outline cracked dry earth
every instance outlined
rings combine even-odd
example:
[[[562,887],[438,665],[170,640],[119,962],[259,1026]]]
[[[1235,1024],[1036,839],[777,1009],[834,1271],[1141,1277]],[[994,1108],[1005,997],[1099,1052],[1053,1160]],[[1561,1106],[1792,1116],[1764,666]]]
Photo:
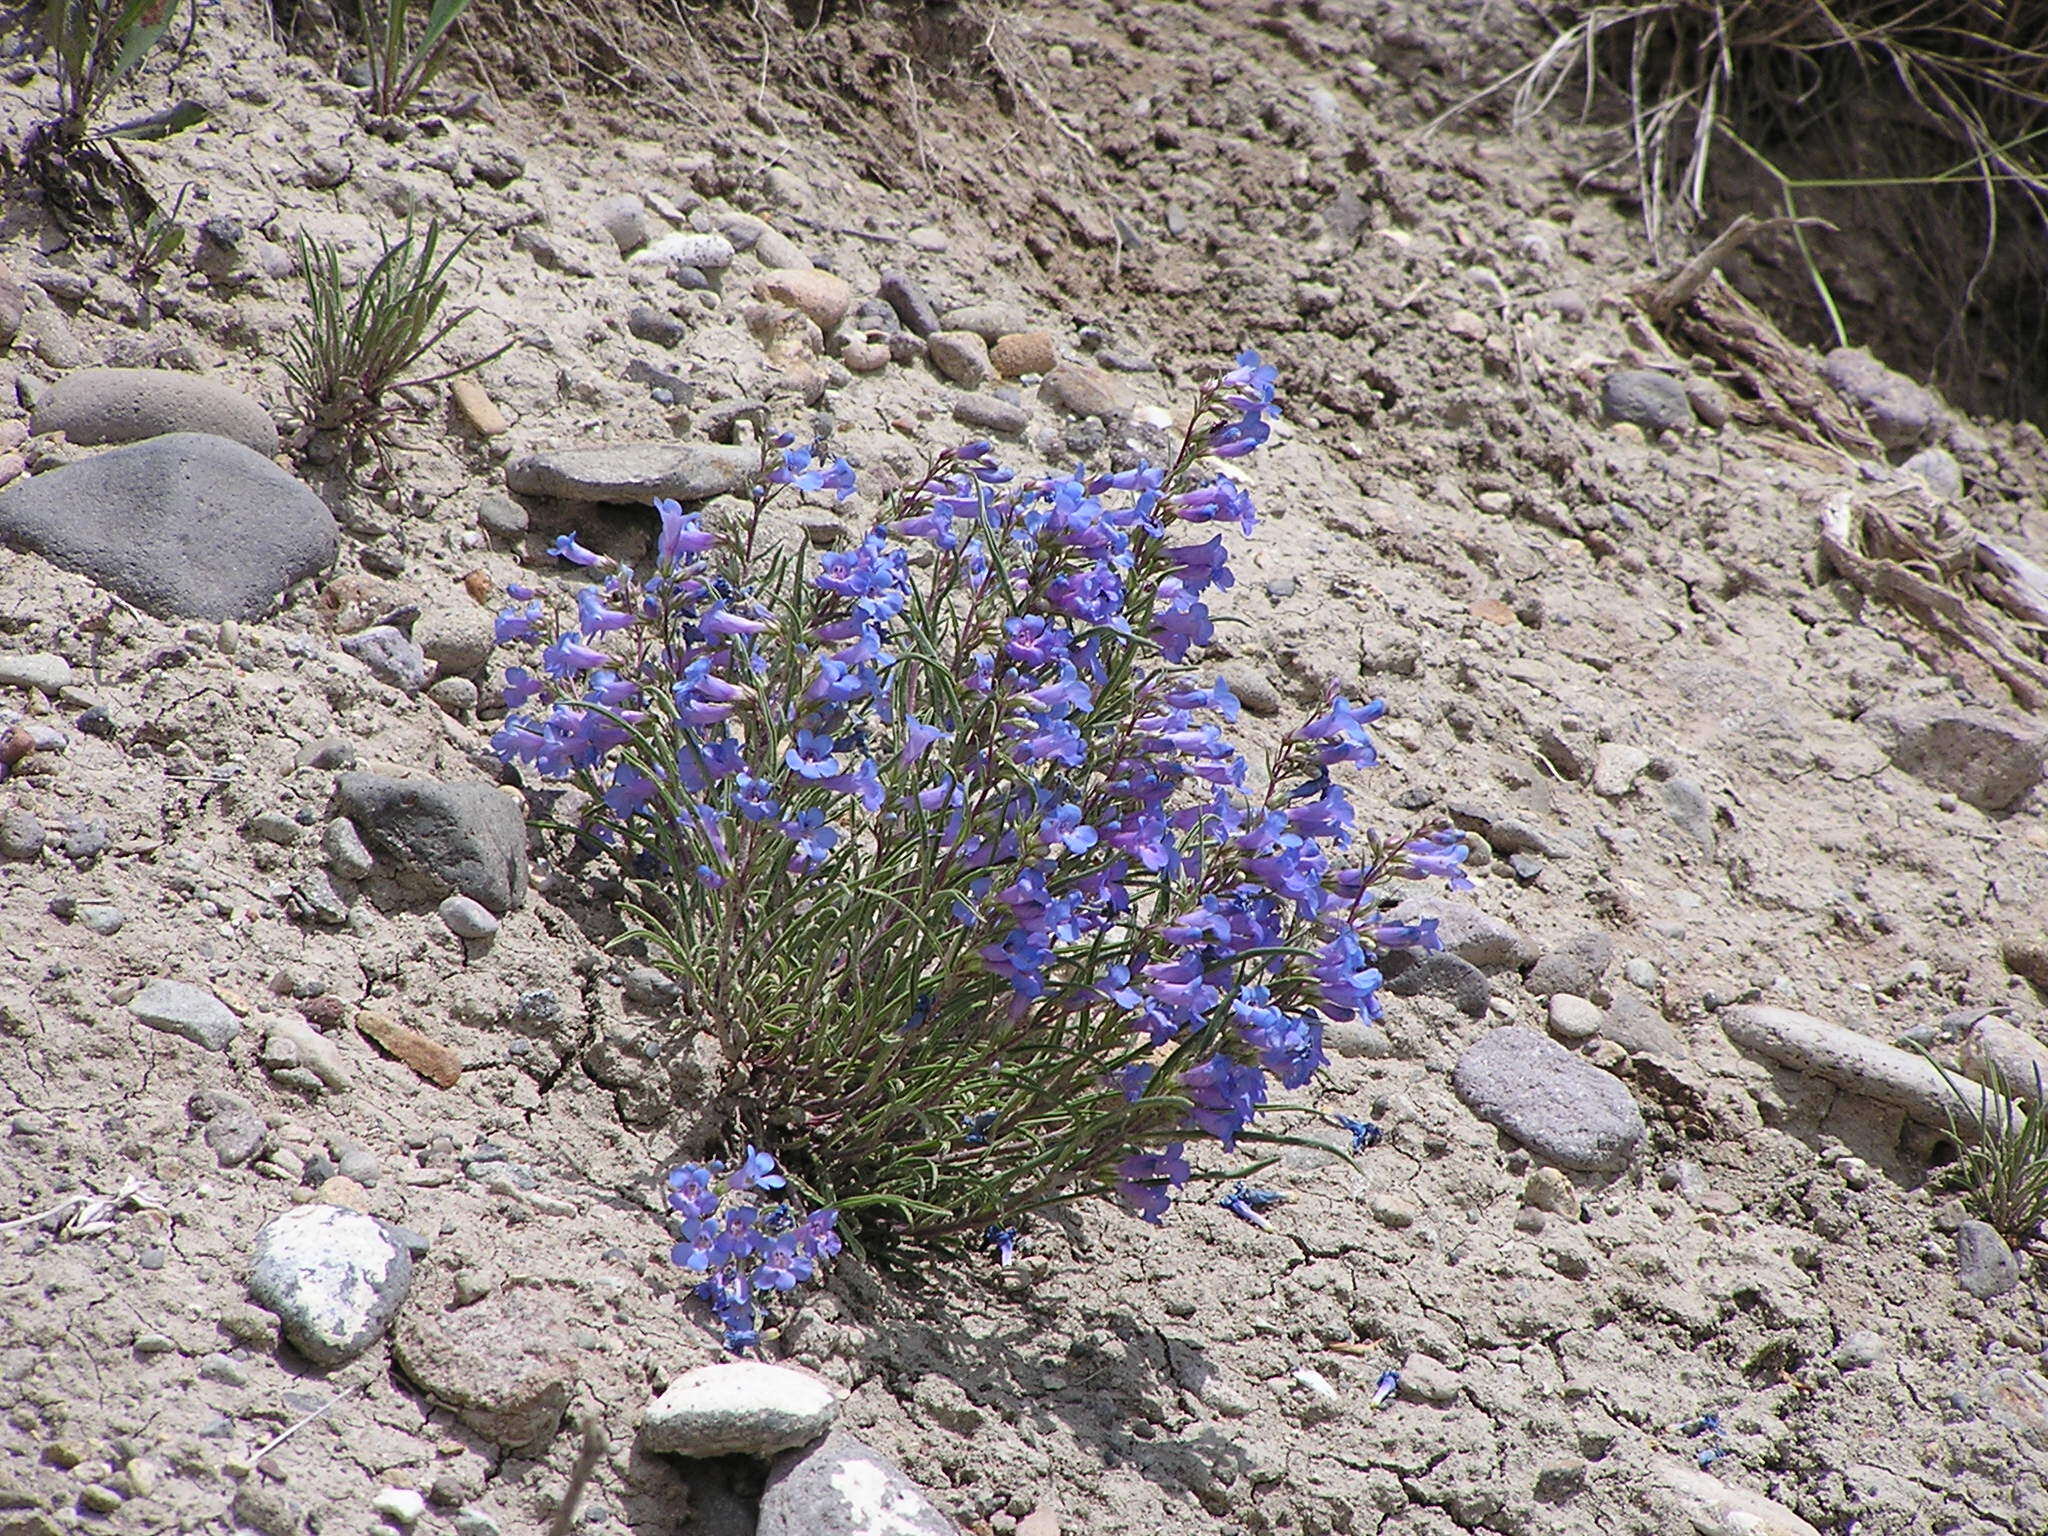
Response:
[[[1736,1046],[1721,1023],[1731,1006],[1793,1008],[1876,1041],[1946,1039],[1989,1009],[2036,1043],[2048,1035],[2035,965],[2048,895],[2041,791],[1979,810],[1966,763],[1908,761],[1883,723],[1903,711],[1991,710],[2021,752],[2041,728],[1982,665],[1834,576],[1817,555],[1816,514],[1842,494],[1927,506],[1920,482],[1735,424],[1658,435],[1602,422],[1602,378],[1660,358],[1625,300],[1650,267],[1629,210],[1572,189],[1578,132],[1417,127],[1536,40],[1500,6],[1180,5],[1109,0],[1014,7],[934,39],[946,6],[779,25],[764,76],[751,29],[706,12],[694,76],[646,113],[444,83],[409,138],[373,137],[321,52],[290,52],[249,4],[202,5],[191,52],[143,75],[147,99],[202,98],[210,125],[137,153],[212,231],[160,282],[145,326],[122,258],[63,237],[11,193],[0,249],[29,298],[0,397],[0,429],[39,475],[92,451],[28,432],[26,403],[72,371],[108,363],[206,374],[290,421],[279,347],[301,306],[286,251],[304,229],[368,258],[414,207],[474,233],[457,359],[514,344],[476,377],[503,420],[422,389],[380,491],[302,464],[341,526],[337,559],[258,621],[160,619],[35,554],[0,549],[0,711],[42,743],[0,787],[0,1245],[0,1530],[542,1531],[578,1457],[572,1427],[511,1448],[459,1412],[519,1376],[550,1431],[564,1408],[608,1432],[580,1529],[748,1532],[759,1471],[647,1454],[634,1434],[649,1399],[718,1346],[668,1267],[657,1176],[712,1135],[715,1070],[650,972],[606,951],[603,892],[534,833],[527,891],[484,940],[453,934],[434,890],[332,834],[343,769],[487,786],[497,683],[487,605],[508,581],[562,581],[542,552],[557,531],[626,555],[649,546],[647,511],[506,495],[506,469],[536,450],[700,436],[705,416],[750,399],[856,462],[862,494],[790,515],[791,538],[849,540],[932,446],[1001,404],[1021,469],[1136,455],[1203,372],[1249,344],[1279,363],[1287,422],[1244,472],[1262,507],[1209,658],[1238,687],[1255,747],[1335,685],[1388,699],[1384,765],[1356,787],[1380,826],[1449,813],[1479,838],[1467,971],[1392,1001],[1383,1029],[1341,1033],[1311,1103],[1385,1128],[1360,1167],[1298,1148],[1261,1177],[1289,1197],[1263,1232],[1190,1198],[1157,1230],[1094,1207],[1034,1226],[1013,1269],[966,1256],[902,1277],[844,1264],[773,1347],[846,1389],[838,1420],[909,1470],[967,1532],[1058,1532],[2039,1534],[2048,1524],[2043,1260],[2022,1247],[2013,1286],[1965,1288],[1938,1123]],[[1029,379],[966,391],[885,338],[818,337],[752,294],[763,251],[831,267],[863,299],[901,270],[943,307],[1009,305],[1102,389],[1109,419],[1077,417]],[[404,1228],[417,1270],[391,1338],[332,1368],[293,1351],[245,1287],[257,1230],[316,1195]],[[1552,1033],[1628,1089],[1649,1129],[1619,1173],[1562,1171],[1473,1115],[1450,1081],[1467,1049],[1504,1023]],[[1929,428],[1960,469],[1964,517],[2048,559],[2048,447],[2033,426],[1955,419]],[[620,197],[651,236],[713,231],[738,249],[713,288],[621,253]],[[205,988],[227,1007],[224,1050],[142,1024],[130,1003],[165,979]],[[435,669],[432,693],[398,687],[342,643],[395,615]],[[0,127],[17,144],[54,86],[17,63]]]

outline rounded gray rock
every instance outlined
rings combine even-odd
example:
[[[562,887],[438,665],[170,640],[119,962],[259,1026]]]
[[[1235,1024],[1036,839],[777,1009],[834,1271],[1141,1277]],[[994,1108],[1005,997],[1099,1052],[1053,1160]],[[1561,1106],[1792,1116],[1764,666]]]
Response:
[[[2048,730],[1987,710],[1929,701],[1875,712],[1862,718],[1884,735],[1893,765],[1937,789],[1946,790],[1984,811],[2003,811],[2015,805],[2042,779],[2044,758],[2048,758]]]
[[[0,813],[0,861],[23,862],[38,859],[47,841],[47,828],[33,813],[22,807],[12,807]]]
[[[1397,997],[1433,996],[1451,1004],[1467,1016],[1478,1020],[1486,1015],[1491,999],[1491,987],[1483,971],[1449,950],[1437,952],[1393,951],[1381,956],[1380,965],[1388,992]]]
[[[310,1203],[274,1218],[258,1234],[248,1284],[252,1298],[279,1317],[284,1336],[310,1361],[326,1368],[354,1358],[379,1338],[405,1299],[412,1277],[412,1259],[405,1246],[372,1217],[340,1206]]]
[[[837,1413],[840,1395],[827,1381],[787,1366],[751,1361],[726,1361],[690,1370],[670,1385],[646,1411],[638,1439],[642,1450],[693,1457],[739,1454],[765,1456],[809,1444],[828,1432]]]
[[[542,1445],[556,1433],[579,1379],[581,1359],[569,1343],[572,1333],[589,1322],[570,1295],[557,1288],[526,1285],[501,1286],[465,1300],[456,1276],[430,1269],[417,1299],[397,1321],[392,1334],[393,1356],[401,1372],[424,1392],[456,1413],[470,1428],[499,1446],[516,1450]]]
[[[2020,1278],[2018,1263],[2010,1248],[1997,1230],[1981,1220],[1964,1220],[1956,1232],[1958,1282],[1969,1294],[1983,1300],[1995,1299],[2017,1289]]]
[[[957,422],[973,431],[1011,437],[1021,436],[1029,422],[1029,415],[1022,407],[989,395],[971,393],[960,396],[954,403],[952,415]]]
[[[380,679],[408,694],[420,693],[426,682],[425,658],[421,649],[404,631],[390,625],[377,625],[344,637],[339,644],[345,653],[361,661]]]
[[[1822,373],[1843,398],[1858,407],[1878,442],[1887,448],[1911,447],[1927,439],[1944,416],[1939,402],[1930,391],[1886,366],[1861,348],[1836,348],[1823,359]]]
[[[879,296],[895,312],[905,329],[915,336],[924,338],[941,328],[937,311],[921,287],[902,272],[890,271],[882,274],[878,289]]]
[[[1633,423],[1648,432],[1689,429],[1696,425],[1696,418],[1684,382],[1657,370],[1637,369],[1619,371],[1606,377],[1602,389],[1602,410],[1610,421]]]
[[[523,456],[507,466],[504,482],[514,494],[550,497],[573,502],[646,505],[661,497],[688,503],[741,492],[751,483],[760,462],[756,450],[697,443],[648,442],[542,451]]]
[[[279,451],[279,436],[273,420],[261,404],[227,385],[205,376],[158,368],[92,368],[74,372],[57,381],[38,402],[30,421],[37,434],[62,431],[73,444],[92,445],[137,442],[171,433],[205,433],[232,440],[269,459]]]
[[[1611,1172],[1625,1167],[1641,1147],[1645,1132],[1643,1117],[1626,1087],[1617,1079],[1535,1031],[1519,1026],[1507,1026],[1491,1031],[1464,1052],[1453,1071],[1453,1086],[1459,1097],[1478,1117],[1500,1128],[1538,1156],[1565,1168]]]
[[[240,443],[207,434],[177,433],[114,449],[40,474],[0,491],[0,540],[91,578],[154,616],[211,620],[263,618],[286,589],[328,567],[335,558],[339,536],[334,517],[316,494],[268,459]]]
[[[990,377],[993,371],[986,341],[973,331],[942,331],[933,332],[926,340],[930,359],[934,366],[944,377],[969,389],[975,388]]]
[[[481,940],[494,936],[500,925],[498,919],[480,903],[467,896],[450,896],[439,904],[438,913],[445,926],[456,936],[464,940]]]

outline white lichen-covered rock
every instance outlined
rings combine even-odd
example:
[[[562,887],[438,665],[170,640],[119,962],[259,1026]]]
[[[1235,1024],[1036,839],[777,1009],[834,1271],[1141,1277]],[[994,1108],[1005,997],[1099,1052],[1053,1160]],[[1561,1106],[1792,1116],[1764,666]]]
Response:
[[[313,1203],[289,1211],[267,1223],[257,1237],[248,1284],[251,1297],[278,1316],[285,1338],[316,1366],[335,1366],[355,1357],[380,1337],[406,1297],[412,1276],[412,1258],[403,1243],[375,1218],[340,1206]]]

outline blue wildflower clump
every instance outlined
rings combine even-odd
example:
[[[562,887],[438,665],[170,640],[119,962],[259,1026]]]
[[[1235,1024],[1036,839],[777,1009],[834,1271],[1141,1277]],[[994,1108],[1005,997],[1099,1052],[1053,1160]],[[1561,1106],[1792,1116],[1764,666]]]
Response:
[[[676,980],[684,1019],[714,1033],[734,1067],[735,1140],[773,1147],[804,1198],[878,1239],[1009,1233],[1028,1212],[1091,1195],[1108,1195],[1155,1222],[1194,1172],[1189,1143],[1209,1139],[1230,1152],[1280,1136],[1260,1119],[1322,1067],[1324,1025],[1381,1014],[1379,952],[1438,945],[1433,924],[1386,921],[1381,888],[1391,880],[1441,879],[1465,889],[1459,835],[1433,825],[1392,840],[1359,827],[1344,777],[1375,765],[1381,703],[1331,695],[1256,768],[1226,734],[1239,701],[1196,663],[1215,633],[1210,599],[1233,584],[1224,532],[1252,533],[1254,501],[1226,467],[1265,443],[1276,415],[1273,372],[1250,353],[1201,391],[1169,463],[1020,478],[982,441],[940,453],[885,505],[858,547],[817,557],[755,550],[762,511],[779,495],[852,493],[853,470],[785,437],[767,445],[748,514],[721,526],[664,501],[650,569],[636,573],[564,537],[554,553],[592,578],[568,602],[516,587],[497,638],[530,647],[537,663],[508,669],[502,757],[583,790],[577,830],[611,848],[627,887],[625,935]]]
[[[773,1157],[750,1146],[731,1170],[721,1162],[685,1165],[669,1172],[667,1202],[679,1237],[670,1258],[681,1269],[700,1276],[693,1293],[707,1303],[723,1329],[726,1350],[740,1355],[760,1345],[766,1312],[782,1296],[817,1278],[822,1266],[842,1249],[833,1210],[816,1210],[804,1215],[780,1193],[787,1187]]]

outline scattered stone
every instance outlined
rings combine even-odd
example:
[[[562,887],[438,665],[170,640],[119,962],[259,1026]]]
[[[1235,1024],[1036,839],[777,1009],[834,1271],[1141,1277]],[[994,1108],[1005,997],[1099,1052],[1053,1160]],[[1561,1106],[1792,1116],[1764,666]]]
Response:
[[[659,237],[637,251],[630,259],[634,265],[648,264],[677,268],[687,268],[706,274],[721,272],[730,266],[736,253],[733,243],[722,234],[707,232],[678,232]]]
[[[771,226],[764,225],[752,248],[756,258],[764,267],[778,269],[811,269],[814,265],[791,239]]]
[[[2031,1103],[2048,1102],[2048,1043],[1989,1014],[1972,1024],[1961,1042],[1959,1058],[1963,1073],[1977,1083],[1988,1084],[2000,1081],[2009,1086],[2016,1099]]]
[[[1112,375],[1098,368],[1076,363],[1060,363],[1040,381],[1039,398],[1079,417],[1098,417],[1109,420],[1128,416],[1137,404],[1136,397],[1128,387]]]
[[[892,355],[891,350],[885,342],[854,341],[846,345],[840,353],[840,362],[851,372],[857,374],[872,374],[880,371],[890,363]]]
[[[1492,971],[1521,966],[1535,957],[1532,947],[1518,932],[1504,922],[1468,902],[1439,897],[1408,897],[1386,915],[1395,922],[1416,922],[1433,919],[1442,948],[1484,971]]]
[[[1651,1468],[1663,1492],[1676,1507],[1667,1531],[1690,1531],[1696,1536],[1821,1536],[1814,1527],[1780,1503],[1744,1487],[1723,1483],[1706,1471],[1675,1460],[1657,1460]]]
[[[486,665],[495,646],[493,618],[487,609],[475,607],[434,609],[423,615],[413,626],[412,633],[425,657],[435,663],[441,676],[476,672]]]
[[[425,1079],[443,1088],[453,1088],[461,1077],[463,1066],[460,1053],[375,1009],[359,1009],[354,1020],[357,1030]]]
[[[1539,959],[1526,978],[1525,985],[1534,996],[1546,998],[1558,992],[1567,992],[1579,997],[1594,998],[1604,995],[1603,978],[1613,963],[1614,943],[1612,935],[1605,930],[1594,929],[1583,932]]]
[[[1928,1126],[1946,1127],[1951,1110],[1960,1120],[1976,1121],[1979,1095],[1956,1096],[1933,1063],[1922,1056],[1793,1010],[1746,1003],[1722,1009],[1716,1017],[1732,1042],[1782,1065],[1815,1075],[1859,1096],[1897,1107]],[[1984,1096],[1989,1114],[1995,1119],[2004,1113],[2005,1100],[1987,1092]]]
[[[1844,1337],[1830,1356],[1831,1362],[1842,1372],[1872,1367],[1884,1357],[1884,1345],[1879,1335],[1869,1330],[1855,1330]]]
[[[415,1490],[395,1488],[384,1488],[372,1499],[372,1509],[402,1527],[411,1528],[425,1516],[426,1502],[423,1496]]]
[[[487,438],[502,435],[510,429],[510,424],[503,411],[490,396],[481,383],[471,377],[459,377],[450,382],[450,395],[462,417],[478,435]]]
[[[812,1443],[829,1430],[838,1410],[839,1394],[827,1381],[788,1366],[748,1361],[728,1361],[697,1368],[676,1379],[646,1411],[638,1439],[642,1450],[692,1457],[744,1454],[764,1457]]]
[[[0,861],[27,862],[38,859],[47,841],[47,830],[39,818],[25,808],[17,806],[0,811]]]
[[[269,1129],[262,1119],[245,1106],[241,1111],[220,1115],[208,1123],[202,1139],[214,1153],[221,1168],[237,1167],[259,1158],[269,1143]]]
[[[352,1359],[380,1337],[406,1297],[412,1277],[412,1258],[403,1244],[390,1236],[383,1224],[362,1213],[331,1205],[313,1204],[293,1209],[271,1220],[258,1235],[248,1283],[252,1298],[279,1317],[284,1335],[313,1364],[330,1368]]]
[[[181,1036],[210,1051],[223,1051],[240,1034],[241,1022],[237,1015],[208,990],[187,983],[161,979],[151,982],[128,1003],[129,1010],[139,1021],[155,1029]]]
[[[426,1394],[455,1412],[472,1430],[507,1450],[531,1450],[553,1438],[575,1391],[581,1369],[580,1357],[570,1343],[580,1321],[569,1294],[539,1284],[498,1285],[458,1306],[453,1278],[435,1271],[432,1281],[398,1320],[393,1332],[393,1356],[400,1370]]]
[[[480,784],[454,784],[422,779],[399,779],[366,773],[348,773],[337,778],[336,807],[353,822],[373,849],[424,885],[472,897],[500,917],[523,902],[527,883],[526,826],[521,804],[505,792]]]
[[[498,918],[471,897],[456,895],[442,900],[437,910],[442,921],[452,934],[465,941],[485,940],[496,934],[500,925]]]
[[[269,1021],[261,1057],[266,1070],[281,1081],[316,1092],[348,1093],[354,1086],[335,1043],[299,1019],[281,1016]]]
[[[1017,437],[1022,435],[1029,423],[1029,415],[1023,408],[994,396],[971,393],[958,396],[953,405],[953,416],[956,421],[974,431],[992,433],[999,436]]]
[[[0,654],[0,687],[35,689],[53,697],[73,683],[73,669],[63,656],[47,653]]]
[[[1491,987],[1484,973],[1471,963],[1448,951],[1431,953],[1397,950],[1381,955],[1379,964],[1389,992],[1396,997],[1433,996],[1449,1003],[1470,1018],[1485,1018],[1491,999]]]
[[[303,839],[306,829],[285,812],[273,808],[264,810],[251,817],[244,827],[245,833],[253,839],[284,847],[294,846]]]
[[[1280,715],[1285,701],[1264,674],[1245,666],[1227,666],[1222,669],[1222,678],[1247,713],[1260,718],[1272,718]]]
[[[37,434],[62,432],[72,444],[89,445],[132,443],[173,433],[205,433],[237,442],[268,459],[279,451],[279,434],[268,412],[255,401],[215,379],[165,368],[90,368],[65,375],[42,396],[31,415],[31,428]]]
[[[1956,1232],[1958,1282],[1965,1291],[1981,1300],[1991,1300],[2009,1293],[2018,1287],[2020,1276],[2017,1260],[2001,1235],[1986,1222],[1965,1219]]]
[[[2028,981],[2038,988],[2048,991],[2048,929],[2031,934],[2009,935],[2002,941],[2001,954],[2008,971]]]
[[[125,913],[118,907],[105,904],[89,904],[81,907],[78,912],[78,922],[92,932],[103,937],[110,937],[121,930],[126,921]]]
[[[479,504],[476,515],[479,526],[487,532],[509,539],[523,536],[528,528],[530,519],[526,510],[505,496],[493,493],[485,496]]]
[[[940,329],[971,332],[992,345],[1004,336],[1027,332],[1031,323],[1027,314],[1019,305],[1001,302],[983,302],[946,310],[940,318]]]
[[[465,676],[441,677],[427,689],[427,696],[446,712],[457,719],[466,718],[476,710],[481,695],[476,684]]]
[[[1666,814],[1674,824],[1693,838],[1709,857],[1713,856],[1717,844],[1712,804],[1705,792],[1697,783],[1685,777],[1673,777],[1658,784],[1657,789],[1659,799]]]
[[[613,240],[621,256],[628,256],[648,243],[650,228],[647,206],[636,193],[625,192],[602,199],[595,209],[595,221],[598,227]]]
[[[775,1464],[761,1498],[756,1536],[869,1536],[886,1531],[891,1536],[959,1536],[959,1527],[934,1506],[901,1470],[847,1431],[835,1431],[809,1450],[787,1453]]]
[[[1577,1190],[1566,1173],[1557,1168],[1545,1166],[1533,1169],[1525,1182],[1524,1199],[1529,1206],[1572,1220],[1578,1220],[1581,1205]]]
[[[1548,998],[1548,1021],[1551,1032],[1560,1039],[1569,1043],[1580,1043],[1599,1033],[1605,1021],[1604,1011],[1592,1002],[1567,992],[1555,991]]]
[[[1734,403],[1728,391],[1717,381],[1709,376],[1694,374],[1688,376],[1684,382],[1686,396],[1696,418],[1705,427],[1717,431],[1726,425],[1733,415]]]
[[[1945,416],[1934,394],[1876,360],[1863,348],[1836,348],[1823,359],[1822,374],[1841,396],[1859,409],[1877,441],[1886,448],[1912,447],[1930,438]]]
[[[329,821],[323,834],[323,854],[329,869],[341,878],[353,880],[365,879],[374,871],[375,863],[354,822],[346,817],[336,817]]]
[[[295,767],[327,771],[345,771],[355,766],[356,754],[352,743],[341,737],[328,737],[308,744],[295,755]]]
[[[1608,421],[1635,424],[1647,432],[1688,430],[1697,424],[1685,385],[1671,375],[1654,370],[1634,369],[1609,374],[1602,384],[1602,408]]]
[[[380,679],[410,695],[420,693],[426,682],[425,657],[420,647],[403,630],[387,625],[377,625],[343,637],[339,643],[345,653],[361,661]]]
[[[1399,1369],[1398,1395],[1403,1400],[1445,1406],[1461,1402],[1463,1394],[1457,1373],[1431,1356],[1414,1351],[1404,1359]]]
[[[1949,792],[1981,810],[1996,812],[2012,808],[2040,781],[2048,746],[2048,730],[1985,710],[1935,702],[1871,712],[1861,718],[1888,739],[1887,748],[1894,766],[1937,789]]]
[[[961,330],[940,330],[925,338],[932,365],[944,376],[969,389],[977,388],[992,375],[992,368],[986,343],[977,333]]]
[[[650,304],[641,303],[632,306],[628,313],[627,324],[629,333],[637,339],[670,348],[680,345],[688,337],[688,327],[673,315]]]
[[[26,307],[26,298],[24,288],[4,264],[0,264],[0,353],[4,353],[11,345],[21,326]]]
[[[879,297],[893,309],[906,330],[916,337],[925,338],[941,328],[937,311],[918,284],[901,272],[890,271],[882,274],[878,289]]]
[[[205,434],[177,433],[122,447],[45,472],[0,492],[0,540],[92,578],[152,615],[210,620],[261,618],[288,587],[325,569],[335,558],[338,534],[334,519],[317,495],[275,464],[240,443]]]
[[[855,296],[850,285],[836,274],[809,267],[772,269],[761,273],[752,284],[755,296],[768,302],[785,304],[801,312],[817,325],[820,332],[829,334],[846,316],[853,306]]]
[[[1626,1166],[1642,1144],[1645,1129],[1641,1114],[1624,1084],[1535,1031],[1519,1026],[1504,1026],[1490,1032],[1463,1053],[1453,1072],[1453,1085],[1460,1099],[1480,1118],[1494,1124],[1537,1155],[1566,1168],[1612,1172]]]
[[[520,457],[506,466],[505,483],[512,493],[586,503],[628,503],[643,507],[660,497],[691,503],[745,490],[759,465],[755,450],[684,442],[645,442],[570,449],[545,450]]]
[[[243,1482],[235,1494],[232,1507],[235,1520],[268,1536],[300,1536],[304,1529],[304,1518],[297,1504],[280,1489],[260,1479],[251,1478]]]
[[[1961,467],[1949,451],[1938,446],[1916,451],[1901,467],[1901,471],[1920,480],[1937,500],[1952,501],[1961,495],[1964,487]]]
[[[1058,364],[1053,336],[1046,331],[1023,331],[1004,335],[995,341],[990,354],[992,364],[998,374],[1010,378],[1047,374]]]
[[[1640,748],[1622,743],[1605,743],[1599,748],[1592,778],[1592,788],[1596,794],[1608,799],[1619,799],[1630,793],[1639,777],[1649,766],[1651,755]]]

